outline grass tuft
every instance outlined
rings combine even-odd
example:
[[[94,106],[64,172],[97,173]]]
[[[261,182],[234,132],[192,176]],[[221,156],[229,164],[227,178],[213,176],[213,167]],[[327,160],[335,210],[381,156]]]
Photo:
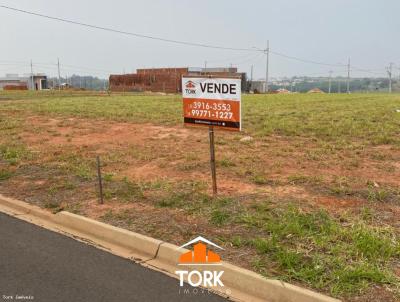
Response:
[[[0,181],[2,181],[6,180],[10,178],[14,175],[14,173],[8,170],[2,169],[0,169]]]

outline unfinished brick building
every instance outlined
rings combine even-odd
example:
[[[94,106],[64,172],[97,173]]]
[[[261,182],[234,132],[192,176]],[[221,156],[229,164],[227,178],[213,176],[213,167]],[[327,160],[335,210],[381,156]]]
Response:
[[[145,91],[173,93],[178,93],[182,91],[181,79],[183,75],[189,74],[194,75],[204,75],[227,76],[238,75],[242,77],[242,90],[245,90],[246,80],[246,73],[237,73],[237,68],[194,68],[187,67],[183,68],[165,68],[143,69],[138,69],[136,74],[110,75],[109,82],[111,92],[112,91],[138,91],[136,92]]]

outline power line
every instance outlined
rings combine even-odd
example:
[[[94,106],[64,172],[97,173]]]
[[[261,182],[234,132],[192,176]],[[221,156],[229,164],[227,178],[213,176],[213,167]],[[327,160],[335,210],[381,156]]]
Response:
[[[15,67],[26,67],[27,71],[30,66],[30,61],[18,61],[0,60],[0,70],[5,71],[11,71],[15,69]],[[62,64],[63,69],[73,70],[80,71],[87,71],[99,73],[102,72],[113,73],[117,72],[108,70],[90,67],[66,64]],[[234,66],[242,65],[249,62],[259,62],[263,55],[263,53],[249,55],[236,57],[233,58],[243,58],[242,61],[233,62]],[[368,73],[381,76],[385,76],[387,72],[376,72],[379,70],[384,70],[382,69],[364,69],[356,67],[352,64],[350,71],[353,72]],[[33,66],[41,67],[39,69],[46,69],[57,70],[58,66],[57,62],[54,63],[50,62],[37,62],[33,61]],[[307,73],[307,75],[299,75],[302,76],[306,76],[323,75],[326,73],[320,72],[316,72],[314,73]],[[337,74],[338,73],[343,73],[347,72],[347,68],[345,69],[333,69],[332,71]],[[6,66],[7,68],[2,68],[2,66]],[[217,62],[215,60],[211,62]]]
[[[254,55],[249,58],[246,59],[241,61],[235,62],[232,64],[236,66],[238,65],[242,65],[246,63],[251,62],[257,61],[260,57],[262,57],[263,54],[261,53]]]
[[[211,60],[207,59],[207,63],[216,63],[218,64],[222,62],[224,63],[227,62],[236,62],[234,61],[239,60],[251,57],[255,54],[251,53],[249,54],[248,54],[237,56],[226,58],[226,57],[224,58]]]
[[[270,50],[270,53],[275,55],[283,57],[289,59],[311,64],[327,66],[337,67],[342,66],[348,66],[345,64],[334,64],[321,62],[310,60],[300,58],[296,57],[273,51]]]
[[[298,61],[303,63],[334,67],[348,67],[348,64],[335,64],[305,59],[294,56],[287,55],[283,53],[270,50],[270,48],[264,49],[254,48],[256,47],[248,48],[243,48],[227,47],[202,43],[191,42],[164,38],[160,37],[141,34],[120,30],[108,27],[94,25],[72,20],[55,17],[43,14],[2,5],[0,5],[0,8],[11,10],[17,12],[57,21],[81,26],[89,28],[101,30],[125,35],[154,40],[171,43],[189,46],[208,48],[214,49],[238,51],[257,52],[266,54],[267,52],[287,59]],[[386,74],[383,72],[377,72],[352,66],[351,70],[354,70],[378,75]],[[110,72],[109,71],[91,68],[79,67],[81,69],[94,70],[106,72]],[[40,64],[41,65],[57,65],[57,63],[53,64]],[[69,65],[73,68],[75,66]],[[39,65],[37,62],[36,65]]]
[[[91,71],[105,72],[110,73],[115,73],[115,71],[106,70],[104,69],[100,69],[96,68],[88,67],[73,65],[63,64],[62,66],[65,68],[82,70]]]
[[[240,51],[257,52],[266,53],[267,49],[261,49],[253,47],[251,48],[243,48],[227,47],[215,45],[177,40],[135,33],[102,26],[94,25],[62,18],[47,15],[33,12],[3,5],[0,5],[0,7],[6,9],[26,14],[61,22],[82,26],[89,28],[101,30],[110,32],[143,38],[165,42],[183,45],[215,49],[226,50]],[[274,55],[301,62],[311,64],[327,66],[347,66],[344,64],[335,64],[310,60],[288,55],[275,51],[271,51],[268,46],[268,52]]]
[[[85,23],[51,16],[33,12],[15,8],[3,5],[0,5],[1,8],[3,8],[14,11],[30,15],[32,15],[57,21],[73,24],[90,28],[102,30],[121,34],[154,40],[190,46],[194,46],[198,47],[218,49],[224,50],[247,51],[258,51],[251,48],[241,48],[227,47],[207,44],[190,42],[170,39],[159,37],[141,34],[125,31],[115,29],[107,27],[99,26]]]
[[[293,77],[302,78],[316,78],[314,77],[320,78],[324,78],[329,79],[329,72],[328,74],[325,72],[318,72],[314,73],[301,74],[293,76]],[[344,73],[347,71],[345,70],[341,71],[333,71],[331,72],[336,74],[336,77],[334,78],[344,78],[344,75],[338,75],[338,73]]]
[[[111,71],[111,70],[95,68],[91,67],[82,66],[74,65],[64,64],[61,66],[65,69],[77,70],[84,71],[93,71],[110,73],[114,73],[117,71]],[[0,66],[12,66],[25,67],[31,64],[29,61],[12,61],[0,60]],[[34,60],[33,64],[34,66],[38,66],[42,68],[58,69],[57,68],[58,63],[53,63],[35,62]]]
[[[350,70],[355,71],[363,72],[367,73],[379,75],[383,75],[386,73],[382,72],[378,72],[375,70],[368,69],[364,69],[356,67],[353,65],[352,64],[352,69]],[[380,68],[379,70],[381,70]]]

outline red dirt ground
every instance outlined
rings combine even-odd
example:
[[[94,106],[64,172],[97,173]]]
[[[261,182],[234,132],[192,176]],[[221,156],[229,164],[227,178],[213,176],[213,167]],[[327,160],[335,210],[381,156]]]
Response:
[[[389,224],[400,230],[400,208],[399,203],[387,202],[371,202],[360,196],[328,194],[327,189],[331,186],[338,186],[342,183],[352,189],[366,189],[370,183],[376,188],[400,187],[400,150],[389,146],[368,147],[355,151],[342,149],[338,152],[326,152],[315,141],[299,137],[288,138],[277,136],[262,138],[255,137],[253,141],[245,143],[239,141],[241,136],[234,133],[217,131],[216,136],[216,148],[217,160],[226,162],[218,165],[218,183],[220,195],[245,196],[257,195],[300,200],[309,207],[321,207],[336,215],[349,211],[359,214],[365,206],[374,209],[375,219],[383,224]],[[50,118],[42,116],[28,116],[20,136],[30,149],[40,155],[36,163],[54,163],[54,155],[75,154],[92,160],[99,153],[105,163],[104,173],[113,173],[120,178],[126,177],[134,182],[154,182],[161,179],[176,183],[198,179],[210,188],[209,156],[207,130],[195,128],[173,127],[73,118]],[[187,215],[182,210],[170,208],[159,208],[145,202],[125,203],[114,199],[101,206],[93,196],[85,192],[89,188],[83,187],[81,203],[83,214],[95,219],[102,219],[111,211],[120,215],[127,213],[133,218],[131,222],[121,221],[113,222],[120,226],[134,230],[141,229],[145,220],[148,229],[141,230],[147,234],[161,237],[178,244],[184,241],[183,234],[210,233],[221,235],[232,233],[232,229],[219,228],[211,230],[208,221],[197,216]],[[11,178],[8,186],[12,186],[10,193],[17,197],[31,196],[33,191],[47,190],[52,185],[52,179],[26,179],[22,177]],[[254,253],[254,250],[230,250],[223,257],[245,267],[251,267],[244,256]],[[372,291],[371,297],[376,297],[379,288]],[[361,301],[369,301],[368,298],[362,297]],[[251,202],[244,198],[242,203]],[[262,181],[253,181],[259,177]]]

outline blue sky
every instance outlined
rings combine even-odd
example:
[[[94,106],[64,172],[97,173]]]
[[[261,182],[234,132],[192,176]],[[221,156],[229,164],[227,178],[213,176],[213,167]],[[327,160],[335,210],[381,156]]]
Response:
[[[312,0],[248,1],[208,0],[198,1],[170,0],[125,1],[119,0],[110,1],[94,0],[79,1],[21,0],[0,0],[0,4],[54,16],[137,33],[192,42],[242,48],[264,48],[268,39],[272,51],[309,60],[345,65],[349,56],[355,68],[367,69],[384,74],[384,69],[391,61],[400,67],[400,41],[397,36],[400,26],[400,1],[392,0],[379,1],[343,0],[322,1]],[[248,72],[253,64],[255,78],[263,78],[265,70],[265,57],[259,53],[209,49],[171,44],[105,32],[57,22],[14,12],[0,8],[0,74],[30,72],[29,64],[24,63],[33,60],[35,71],[56,74],[54,65],[60,57],[62,75],[81,74],[94,74],[105,77],[110,73],[132,72],[135,68],[154,67],[202,66],[206,60],[208,66],[237,66],[241,71]],[[302,63],[271,54],[270,75],[274,77],[298,75],[327,75],[330,69],[334,71],[334,75],[345,75],[345,68]],[[353,70],[352,76],[370,76],[379,75]]]

